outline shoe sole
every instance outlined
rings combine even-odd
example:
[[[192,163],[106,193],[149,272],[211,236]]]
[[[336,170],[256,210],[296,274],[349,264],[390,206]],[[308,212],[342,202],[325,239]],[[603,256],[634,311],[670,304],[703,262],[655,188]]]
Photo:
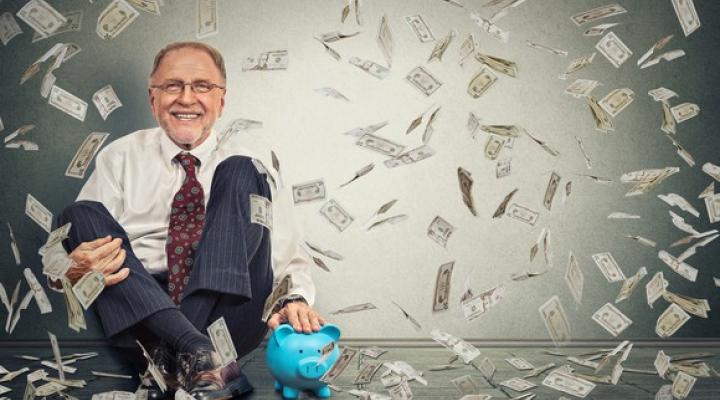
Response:
[[[190,394],[197,400],[222,400],[231,399],[252,392],[254,389],[245,376],[243,376],[230,382],[224,389],[216,391],[206,392],[196,392]]]

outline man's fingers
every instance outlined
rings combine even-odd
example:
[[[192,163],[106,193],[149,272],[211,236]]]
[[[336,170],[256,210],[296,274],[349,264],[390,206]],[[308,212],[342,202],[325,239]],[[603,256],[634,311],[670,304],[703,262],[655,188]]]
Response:
[[[95,240],[89,242],[85,242],[81,243],[78,247],[84,250],[92,250],[97,248],[111,241],[112,237],[108,234],[107,236],[99,238]]]
[[[310,322],[313,331],[319,331],[321,327],[321,318],[314,310],[310,312]]]
[[[302,326],[300,322],[300,318],[299,317],[297,308],[292,307],[292,303],[285,306],[288,322],[292,325],[293,329],[297,332],[302,330]]]
[[[122,244],[122,239],[116,238],[100,246],[89,252],[89,259],[99,260],[106,257],[110,255],[118,249]]]
[[[122,266],[124,262],[126,257],[126,253],[124,249],[119,249],[111,260],[105,263],[101,270],[103,274],[107,276],[114,273],[119,270]]]
[[[308,306],[303,306],[298,309],[299,318],[302,328],[303,332],[307,333],[311,333],[313,330],[313,326],[310,321],[311,317],[311,310]]]
[[[280,313],[275,313],[277,314],[273,314],[271,318],[267,321],[267,324],[269,328],[274,330],[275,329],[279,326],[280,322]]]
[[[129,267],[128,269],[127,267],[122,269],[116,273],[108,275],[105,278],[105,285],[107,286],[111,286],[121,282],[122,281],[128,277],[130,272]]]

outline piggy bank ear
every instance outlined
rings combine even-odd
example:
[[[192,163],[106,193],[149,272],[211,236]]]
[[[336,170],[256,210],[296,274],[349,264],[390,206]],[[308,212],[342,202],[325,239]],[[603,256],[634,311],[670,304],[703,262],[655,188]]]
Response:
[[[329,336],[335,340],[335,341],[339,340],[341,334],[339,329],[336,325],[332,324],[327,324],[323,325],[319,332],[323,333]]]
[[[282,324],[276,328],[274,333],[273,336],[274,338],[277,342],[278,346],[281,346],[283,341],[290,335],[294,333],[294,330],[290,325],[286,324]]]

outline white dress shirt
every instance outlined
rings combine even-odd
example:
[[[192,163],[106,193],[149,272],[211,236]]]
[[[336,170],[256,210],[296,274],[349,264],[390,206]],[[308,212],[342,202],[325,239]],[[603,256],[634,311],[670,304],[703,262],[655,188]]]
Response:
[[[172,161],[177,154],[185,150],[173,143],[161,127],[133,132],[112,142],[98,153],[94,171],[78,195],[77,200],[88,200],[101,202],[126,231],[134,253],[150,273],[167,272],[166,244],[172,199],[183,183],[185,172],[180,164]],[[200,160],[196,175],[204,190],[206,208],[210,195],[212,178],[219,163],[233,155],[241,155],[253,158],[261,172],[272,176],[268,181],[272,194],[273,227],[271,234],[272,266],[276,282],[286,274],[291,274],[293,286],[289,293],[302,296],[311,306],[314,302],[315,290],[310,273],[312,262],[308,254],[301,245],[301,232],[295,218],[289,191],[280,184],[279,178],[272,168],[270,149],[259,136],[248,133],[236,133],[219,148],[217,134],[213,131],[203,143],[189,152]]]

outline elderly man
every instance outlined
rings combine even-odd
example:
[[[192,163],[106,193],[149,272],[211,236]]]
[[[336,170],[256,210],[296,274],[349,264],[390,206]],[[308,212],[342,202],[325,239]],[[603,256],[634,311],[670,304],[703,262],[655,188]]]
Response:
[[[225,142],[221,147],[213,125],[225,107],[226,73],[222,55],[209,45],[195,42],[171,43],[157,54],[150,77],[149,96],[152,112],[161,127],[133,132],[111,143],[98,154],[95,169],[74,203],[61,214],[59,224],[73,222],[68,238],[63,244],[73,262],[65,275],[72,284],[91,271],[102,271],[107,285],[94,304],[107,337],[114,343],[137,339],[146,344],[156,343],[151,356],[171,391],[162,392],[150,373],[142,380],[151,398],[168,398],[180,387],[201,399],[225,399],[253,390],[235,361],[223,368],[206,332],[207,325],[224,316],[239,357],[256,348],[269,328],[288,321],[297,331],[316,332],[325,321],[310,306],[314,300],[309,257],[300,246],[299,231],[293,219],[289,197],[268,169],[270,150],[259,149],[252,143]],[[263,307],[275,281],[288,276],[292,282],[288,294],[277,304],[266,324],[262,321]],[[253,213],[270,203],[272,208],[259,219]]]

